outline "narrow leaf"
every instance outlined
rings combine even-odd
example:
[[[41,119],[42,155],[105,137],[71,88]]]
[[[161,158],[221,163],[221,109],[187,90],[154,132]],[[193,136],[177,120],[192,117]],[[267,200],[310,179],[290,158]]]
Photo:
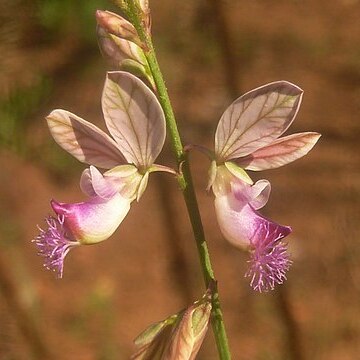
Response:
[[[258,171],[280,167],[296,160],[307,154],[313,147],[321,136],[320,134],[313,132],[304,132],[283,137],[245,157],[237,159],[236,162],[239,166],[249,170]]]
[[[250,154],[254,151],[269,144],[279,137],[290,125],[295,117],[299,108],[303,92],[300,88],[286,81],[280,81],[265,85],[249,92],[237,99],[226,109],[219,122],[215,136],[215,151],[218,161],[226,161]]]
[[[114,140],[108,135],[94,125],[79,117],[67,111],[58,109],[51,112],[46,118],[50,131],[54,139],[63,149],[67,151],[77,159],[82,162],[102,168],[111,168],[125,162],[124,158]]]
[[[149,168],[159,154],[163,146],[165,139],[165,120],[163,111],[156,97],[144,83],[134,76],[125,72],[108,72],[103,93],[102,103],[105,120],[109,131],[116,141],[126,159],[129,163],[133,163],[139,168]]]

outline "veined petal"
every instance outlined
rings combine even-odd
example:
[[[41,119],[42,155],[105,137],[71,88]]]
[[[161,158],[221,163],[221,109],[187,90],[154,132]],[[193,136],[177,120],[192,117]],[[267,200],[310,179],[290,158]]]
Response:
[[[67,203],[60,203],[52,200],[51,205],[56,214],[64,217],[64,224],[69,232],[68,236],[82,244],[94,244],[105,240],[111,236],[126,216],[130,208],[130,200],[121,196],[120,194],[116,194],[111,199],[107,200],[97,197],[90,198],[90,200],[84,202],[71,204]]]
[[[215,136],[215,153],[219,162],[226,161],[250,154],[256,150],[269,144],[281,135],[290,125],[298,112],[303,92],[300,88],[286,81],[277,81],[258,88],[247,93],[236,100],[226,109],[219,122]]]
[[[110,133],[113,136],[126,159],[129,163],[133,163],[139,168],[147,169],[152,165],[155,159],[159,154],[163,146],[165,139],[165,120],[162,108],[156,97],[144,83],[129,73],[119,71],[117,72],[108,72],[102,99],[102,103],[105,120]]]
[[[116,177],[104,177],[95,166],[90,166],[90,168],[83,171],[80,181],[80,187],[85,194],[91,197],[98,196],[103,199],[111,199],[118,191],[120,187],[121,179]]]
[[[237,159],[236,162],[239,166],[249,170],[258,171],[280,167],[296,160],[307,154],[313,147],[322,135],[315,132],[305,132],[303,133],[293,134],[276,140],[272,143],[260,149],[245,157]]]
[[[114,140],[108,135],[94,125],[68,111],[58,109],[51,112],[46,118],[50,131],[55,141],[64,149],[80,161],[85,163],[94,165],[103,168],[111,168],[125,162],[125,160]]]

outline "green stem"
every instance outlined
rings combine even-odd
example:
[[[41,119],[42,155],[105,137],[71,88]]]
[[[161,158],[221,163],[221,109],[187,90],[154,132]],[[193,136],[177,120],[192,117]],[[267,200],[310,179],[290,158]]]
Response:
[[[138,33],[140,40],[144,43],[146,50],[144,51],[152,74],[155,82],[160,102],[164,111],[173,152],[174,152],[178,165],[182,167],[182,172],[178,177],[178,182],[184,197],[192,227],[200,261],[206,288],[211,287],[213,295],[212,298],[212,325],[220,360],[230,360],[231,357],[220,303],[216,280],[212,267],[208,247],[206,242],[201,218],[194,188],[189,164],[186,153],[184,150],[174,114],[162,74],[159,67],[152,41],[151,36],[144,25],[143,15],[137,1],[131,0],[126,0],[126,8],[122,9],[135,27]]]

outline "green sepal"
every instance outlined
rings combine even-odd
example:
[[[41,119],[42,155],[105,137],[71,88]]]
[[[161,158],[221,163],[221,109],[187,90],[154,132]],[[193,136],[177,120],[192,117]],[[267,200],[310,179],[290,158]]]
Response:
[[[251,185],[253,184],[253,181],[246,172],[245,170],[234,163],[230,161],[224,163],[226,167],[230,172],[233,175],[237,178]]]

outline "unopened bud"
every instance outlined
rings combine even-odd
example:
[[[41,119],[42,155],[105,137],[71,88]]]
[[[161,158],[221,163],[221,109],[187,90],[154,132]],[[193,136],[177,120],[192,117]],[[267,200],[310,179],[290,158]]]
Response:
[[[125,59],[133,59],[141,64],[144,60],[142,50],[134,43],[127,40],[122,39],[114,35],[107,32],[105,28],[98,26],[97,29],[98,40],[100,49],[104,57],[111,61],[115,66],[120,64]]]
[[[104,28],[98,24],[97,28],[97,32],[99,47],[102,54],[115,69],[126,71],[140,78],[146,79],[151,86],[155,89],[154,79],[153,78],[150,71],[149,66],[143,51],[138,45],[131,41],[119,37],[109,32]]]
[[[139,335],[134,341],[137,348],[136,353],[131,356],[131,360],[162,360],[165,352],[171,339],[174,327],[178,321],[179,315],[175,314],[164,320],[154,324],[150,326]]]
[[[142,43],[139,38],[136,30],[134,26],[128,21],[122,17],[114,13],[108,11],[96,10],[96,18],[98,25],[102,27],[106,32],[122,39],[131,41],[141,47],[142,47]]]
[[[208,291],[201,300],[194,303],[189,307],[181,312],[172,316],[165,320],[151,326],[147,329],[135,340],[138,350],[130,359],[137,360],[194,360],[199,350],[207,331],[211,310],[210,295]]]
[[[164,359],[169,360],[173,360],[177,359],[182,360],[191,360],[195,359],[203,341],[207,331],[211,312],[211,304],[209,298],[204,298],[186,309],[180,321],[176,327],[168,350]]]

